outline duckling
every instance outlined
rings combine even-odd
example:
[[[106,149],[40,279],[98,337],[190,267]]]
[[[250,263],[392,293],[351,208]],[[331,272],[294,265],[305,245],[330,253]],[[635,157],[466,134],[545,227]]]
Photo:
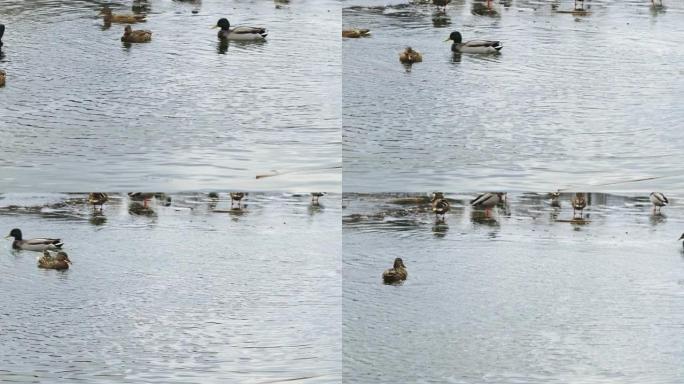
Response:
[[[231,201],[231,208],[232,208],[235,201],[237,201],[238,208],[240,208],[242,199],[245,197],[245,193],[241,192],[232,192],[230,193]]]
[[[584,193],[576,193],[574,197],[573,197],[571,201],[573,209],[573,217],[577,216],[575,215],[578,210],[580,213],[580,217],[584,216],[583,215],[583,211],[587,205],[587,202]]]
[[[268,34],[266,29],[262,27],[238,26],[231,29],[230,26],[230,22],[225,18],[220,18],[214,28],[222,28],[218,33],[219,39],[246,41],[252,41],[265,40]]]
[[[6,72],[2,70],[0,70],[0,87],[4,87],[6,82]]]
[[[319,198],[326,195],[326,193],[324,192],[312,192],[311,195],[312,196],[311,203],[314,205],[318,205],[319,203]]]
[[[404,51],[400,53],[399,58],[401,63],[407,64],[411,64],[419,62],[422,62],[422,55],[418,52],[414,50],[411,47],[407,47]]]
[[[30,251],[41,252],[47,250],[55,250],[60,249],[63,245],[60,239],[46,238],[39,238],[24,240],[20,229],[14,227],[6,238],[13,237],[14,240],[12,245],[13,249],[17,249]]]
[[[101,192],[98,192],[94,193],[89,193],[88,198],[88,203],[92,205],[94,210],[99,204],[101,210],[103,209],[103,205],[108,201],[108,195],[105,193]]]
[[[55,257],[47,250],[43,250],[43,256],[38,259],[38,266],[39,268],[60,270],[64,270],[68,269],[71,262],[66,252],[61,251],[56,253]]]
[[[117,23],[132,24],[140,22],[145,22],[146,15],[122,14],[113,14],[112,10],[108,6],[104,6],[99,14],[104,16],[104,24],[108,25],[112,23]]]
[[[403,281],[407,279],[407,273],[406,268],[401,258],[396,258],[394,262],[393,268],[387,270],[383,272],[382,277],[385,284],[390,284],[397,283]]]
[[[125,31],[123,36],[121,38],[121,42],[134,43],[141,43],[150,42],[152,37],[152,32],[148,30],[132,30],[131,25],[125,27]]]
[[[665,195],[659,192],[652,192],[649,197],[654,206],[653,211],[656,212],[660,212],[661,208],[669,204],[669,202]]]
[[[349,38],[354,38],[367,37],[371,34],[369,29],[350,28],[348,29],[343,29],[342,32],[342,37]]]
[[[434,192],[431,200],[432,206],[432,210],[439,220],[440,215],[443,222],[446,213],[450,211],[450,205],[448,201],[444,197],[443,192]]]
[[[437,6],[439,12],[441,6],[443,12],[446,12],[446,9],[447,5],[452,1],[450,0],[432,0],[433,4]]]
[[[457,53],[469,53],[480,54],[497,53],[504,47],[500,41],[480,40],[473,40],[462,43],[462,35],[457,31],[451,33],[449,37],[444,41],[453,41],[451,48],[452,52]]]

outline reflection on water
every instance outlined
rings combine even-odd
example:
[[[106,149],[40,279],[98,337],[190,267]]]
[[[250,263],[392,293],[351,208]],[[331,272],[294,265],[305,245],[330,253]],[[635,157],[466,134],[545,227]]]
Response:
[[[510,190],[554,190],[558,188],[612,191],[684,189],[684,177],[674,165],[683,162],[681,151],[684,141],[677,128],[684,123],[680,100],[684,98],[683,51],[679,48],[684,42],[684,2],[666,1],[667,13],[652,7],[650,0],[585,0],[586,15],[574,15],[574,1],[492,1],[491,12],[484,1],[466,0],[450,2],[445,15],[439,15],[430,1],[415,5],[403,0],[348,0],[343,3],[343,25],[372,29],[369,39],[343,39],[343,102],[345,191],[374,192],[432,189],[488,189],[493,185]],[[444,39],[458,29],[466,39],[500,39],[504,46],[500,55],[453,55]],[[407,73],[395,57],[407,45],[423,53],[423,61]]]
[[[571,193],[562,193],[555,208],[549,194],[508,194],[508,205],[495,208],[487,220],[482,211],[469,208],[473,194],[445,193],[452,207],[444,223],[437,223],[425,194],[345,194],[343,200],[343,375],[349,383],[602,383],[679,383],[684,375],[682,330],[684,326],[684,253],[679,238],[684,229],[684,194],[669,194],[673,205],[665,208],[661,215],[654,214],[647,195],[588,194],[584,221],[572,220]],[[408,279],[400,286],[383,286],[381,274],[399,256],[407,267]]]
[[[73,264],[68,271],[41,270],[35,265],[38,253],[11,250],[11,239],[0,243],[0,381],[22,382],[175,383],[255,383],[295,381],[318,383],[339,383],[341,346],[340,217],[340,195],[326,195],[324,208],[311,216],[309,195],[249,194],[239,215],[222,211],[231,208],[228,194],[222,192],[216,200],[204,194],[173,194],[169,207],[161,195],[150,200],[147,207],[155,214],[134,214],[130,209],[143,203],[129,200],[125,194],[111,194],[101,213],[85,203],[86,194],[0,194],[0,234],[4,237],[14,226],[22,229],[26,238],[44,236],[61,237]]]
[[[276,8],[272,1],[227,2],[220,0],[186,1],[112,1],[0,0],[0,23],[7,25],[0,68],[8,72],[8,86],[0,89],[0,189],[23,190],[76,190],[93,185],[93,179],[101,189],[128,190],[154,187],[160,190],[193,190],[235,186],[255,190],[336,190],[342,177],[340,156],[341,58],[339,31],[340,7],[336,0],[300,1]],[[147,13],[147,22],[135,24],[133,28],[153,31],[152,43],[122,45],[123,24],[113,24],[107,29],[98,13],[105,2],[117,13]],[[270,35],[265,43],[220,43],[211,27],[221,17],[229,17],[233,24],[253,24],[267,26]],[[286,176],[255,178],[275,171]]]

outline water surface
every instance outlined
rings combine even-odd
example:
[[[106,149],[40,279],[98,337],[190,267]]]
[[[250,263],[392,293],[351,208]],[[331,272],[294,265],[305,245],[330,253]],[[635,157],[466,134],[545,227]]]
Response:
[[[444,224],[437,224],[427,205],[419,202],[416,195],[345,195],[343,234],[343,369],[345,382],[382,383],[412,382],[419,383],[681,383],[684,378],[684,339],[684,252],[679,237],[684,231],[684,209],[680,203],[684,195],[672,194],[674,206],[664,208],[661,215],[653,215],[646,195],[591,194],[583,221],[573,220],[567,193],[562,196],[560,209],[551,208],[547,196],[539,194],[509,194],[509,206],[495,209],[490,216],[466,206],[472,195],[452,193],[452,208]],[[408,269],[408,278],[402,286],[382,285],[381,273],[391,266],[395,257],[402,257]]]
[[[73,263],[68,271],[43,270],[36,267],[38,253],[11,250],[11,240],[4,240],[0,246],[0,382],[174,383],[339,383],[341,346],[340,195],[324,196],[319,207],[311,207],[308,196],[272,194],[248,194],[243,210],[231,210],[225,194],[216,202],[201,194],[172,194],[170,207],[157,200],[151,202],[152,213],[118,195],[98,215],[82,202],[83,195],[0,194],[0,227],[3,237],[12,227],[22,228],[25,237],[60,236]]]
[[[665,8],[652,9],[650,0],[602,0],[584,1],[591,14],[579,17],[567,12],[573,8],[574,1],[494,1],[494,13],[482,13],[483,2],[472,0],[453,0],[445,16],[436,15],[433,5],[411,5],[406,1],[352,0],[343,2],[343,25],[371,28],[371,38],[343,40],[343,143],[345,192],[421,191],[426,189],[467,190],[498,188],[509,190],[554,190],[559,187],[583,190],[628,191],[684,188],[684,178],[676,164],[684,163],[684,139],[680,133],[684,113],[679,104],[684,95],[684,73],[682,69],[684,36],[684,2],[664,0]],[[480,56],[467,55],[453,56],[445,40],[451,31],[460,30],[466,39],[498,39],[505,45],[500,55]],[[398,61],[398,53],[408,45],[423,53],[423,62],[414,65],[409,73]]]
[[[120,41],[124,25],[116,24],[103,31],[103,21],[97,15],[103,3],[110,4],[116,13],[131,13],[131,1],[0,0],[0,22],[7,25],[0,68],[8,72],[7,86],[0,90],[0,189],[16,191],[65,191],[98,189],[113,190],[193,190],[235,186],[250,190],[338,190],[341,177],[341,103],[340,2],[300,0],[276,8],[274,1],[147,1],[148,22],[133,27],[153,31],[152,43],[127,46]],[[263,25],[270,31],[267,42],[220,44],[212,27],[220,17],[228,17],[233,24]],[[275,171],[286,175],[256,180],[256,175],[271,174]]]

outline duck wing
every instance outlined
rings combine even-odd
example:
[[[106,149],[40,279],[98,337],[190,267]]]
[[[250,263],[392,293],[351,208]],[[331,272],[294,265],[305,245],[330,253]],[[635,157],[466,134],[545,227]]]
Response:
[[[60,248],[63,244],[60,239],[44,238],[36,238],[32,239],[26,240],[24,242],[25,245],[33,246],[46,245],[53,245],[58,248]]]
[[[502,45],[500,41],[480,40],[472,40],[464,43],[463,45],[469,47],[498,47]]]
[[[472,205],[481,205],[490,200],[496,195],[492,193],[484,193],[471,200],[470,203]]]
[[[231,30],[231,33],[240,34],[265,34],[267,29],[260,27],[238,26]]]

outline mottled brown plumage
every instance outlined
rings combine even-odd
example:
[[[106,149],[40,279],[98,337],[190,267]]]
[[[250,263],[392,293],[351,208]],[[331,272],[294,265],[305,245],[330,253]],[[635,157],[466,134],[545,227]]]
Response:
[[[407,279],[407,273],[406,268],[401,258],[396,258],[394,262],[393,268],[386,270],[382,275],[384,283],[387,284],[397,283],[403,281]]]
[[[414,50],[410,47],[407,47],[402,53],[401,51],[399,58],[400,58],[400,62],[406,64],[411,64],[419,62],[422,62],[422,55],[418,52]]]
[[[143,43],[151,41],[152,32],[148,30],[132,30],[131,26],[126,26],[125,29],[124,34],[121,39],[122,42],[133,43]]]
[[[38,259],[38,267],[40,268],[49,269],[64,270],[68,269],[71,262],[66,252],[61,251],[57,252],[54,256],[50,251],[46,250],[43,252],[43,256]]]

